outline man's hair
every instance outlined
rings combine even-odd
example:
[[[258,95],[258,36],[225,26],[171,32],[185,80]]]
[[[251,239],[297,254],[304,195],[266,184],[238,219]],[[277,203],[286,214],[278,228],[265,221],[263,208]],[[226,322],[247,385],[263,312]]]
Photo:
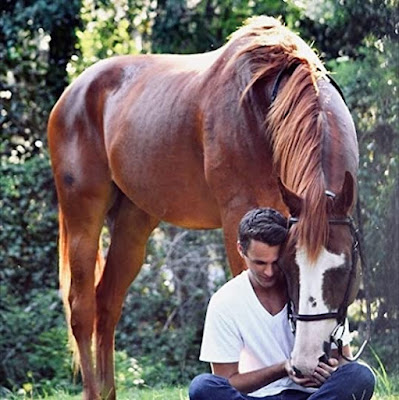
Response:
[[[244,215],[239,225],[238,235],[238,239],[241,245],[244,254],[246,254],[250,244],[251,240],[256,240],[272,246],[280,245],[285,241],[288,232],[287,225],[287,221],[285,217],[277,211],[271,208],[260,208],[251,210]]]

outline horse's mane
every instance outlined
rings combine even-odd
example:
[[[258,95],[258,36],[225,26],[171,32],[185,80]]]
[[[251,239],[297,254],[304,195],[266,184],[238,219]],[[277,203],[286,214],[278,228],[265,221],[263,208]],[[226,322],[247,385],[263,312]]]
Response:
[[[327,240],[328,232],[327,202],[325,194],[325,181],[322,166],[323,122],[324,116],[319,100],[317,81],[326,71],[315,53],[301,39],[286,28],[277,20],[267,17],[261,17],[253,20],[234,34],[232,40],[240,41],[241,45],[234,59],[248,66],[251,70],[250,79],[243,91],[242,100],[249,95],[256,82],[262,82],[270,88],[278,73],[288,68],[294,63],[299,65],[289,77],[284,87],[280,88],[267,113],[266,120],[266,131],[273,145],[274,161],[277,173],[284,184],[303,199],[300,220],[296,227],[299,237],[299,244],[307,249],[310,260],[314,261]]]

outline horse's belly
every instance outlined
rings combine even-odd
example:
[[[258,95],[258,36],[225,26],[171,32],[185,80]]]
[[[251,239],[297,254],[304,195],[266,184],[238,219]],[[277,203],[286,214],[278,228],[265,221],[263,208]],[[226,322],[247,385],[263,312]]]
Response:
[[[203,155],[201,149],[185,143],[183,138],[167,145],[158,139],[144,140],[142,135],[131,134],[125,136],[125,140],[116,140],[109,155],[112,178],[121,190],[139,207],[151,215],[163,220],[183,227],[200,229],[220,227],[221,223],[220,215],[216,200],[206,182],[203,169]]]
[[[215,228],[220,227],[221,223],[219,211],[217,204],[211,193],[207,187],[203,177],[195,176],[188,176],[172,166],[162,171],[151,167],[146,171],[141,174],[137,171],[124,178],[115,178],[116,183],[127,196],[139,207],[151,215],[155,216],[161,220],[169,222],[182,227],[197,229]]]

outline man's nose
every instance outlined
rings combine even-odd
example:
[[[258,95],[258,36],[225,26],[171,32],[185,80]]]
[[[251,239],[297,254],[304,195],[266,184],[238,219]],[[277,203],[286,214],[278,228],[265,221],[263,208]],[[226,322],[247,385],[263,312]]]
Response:
[[[271,265],[267,265],[264,270],[264,275],[268,277],[272,277],[274,274],[273,266]]]

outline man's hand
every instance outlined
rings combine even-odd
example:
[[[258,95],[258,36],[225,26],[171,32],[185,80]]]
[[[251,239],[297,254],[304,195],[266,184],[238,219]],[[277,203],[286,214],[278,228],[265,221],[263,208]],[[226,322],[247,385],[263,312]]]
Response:
[[[319,362],[318,366],[316,367],[315,371],[312,376],[315,382],[317,387],[321,386],[331,375],[331,374],[337,370],[338,366],[338,360],[334,358],[330,358],[327,364],[323,362]]]
[[[287,360],[285,367],[288,375],[296,384],[307,387],[320,387],[331,375],[338,367],[338,359],[330,358],[327,364],[323,362],[319,362],[312,376],[298,377],[291,364],[291,360]]]
[[[285,365],[285,369],[287,373],[289,378],[294,382],[299,385],[307,387],[312,386],[313,386],[314,382],[314,380],[310,377],[298,377],[297,374],[293,368],[290,359],[286,361]]]

